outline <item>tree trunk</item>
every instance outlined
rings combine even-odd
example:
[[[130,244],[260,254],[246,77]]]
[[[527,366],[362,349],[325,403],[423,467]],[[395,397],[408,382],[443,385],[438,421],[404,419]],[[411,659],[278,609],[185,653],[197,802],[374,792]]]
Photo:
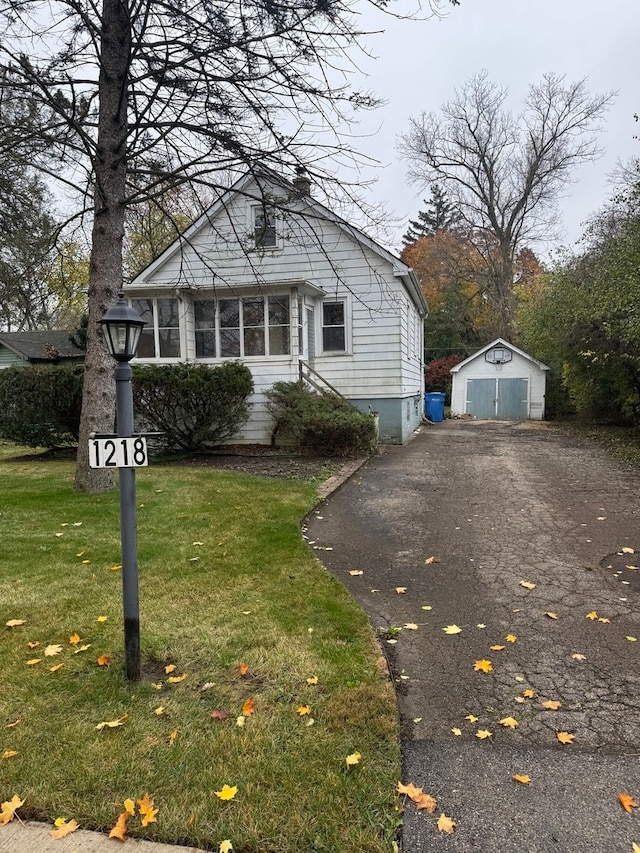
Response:
[[[113,473],[107,469],[90,469],[88,450],[90,432],[113,432],[115,400],[114,362],[107,352],[99,322],[107,309],[113,304],[122,285],[122,251],[124,232],[124,206],[126,183],[128,69],[130,61],[130,22],[127,2],[123,0],[103,0],[99,101],[100,105],[96,154],[94,159],[95,183],[91,262],[89,275],[87,344],[81,419],[75,483],[76,491],[99,492],[113,488]]]

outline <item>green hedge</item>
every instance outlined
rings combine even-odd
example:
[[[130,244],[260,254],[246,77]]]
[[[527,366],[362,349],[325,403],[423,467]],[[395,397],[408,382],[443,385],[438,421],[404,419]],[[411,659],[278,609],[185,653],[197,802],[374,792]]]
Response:
[[[375,449],[376,431],[373,417],[359,411],[343,398],[331,392],[318,394],[309,391],[302,381],[289,383],[277,382],[266,394],[268,400],[267,407],[274,421],[273,437],[283,436],[303,452],[336,456],[356,456],[370,453]]]
[[[233,436],[249,415],[248,396],[254,391],[250,370],[242,364],[229,362],[216,367],[187,365],[133,366],[133,393],[137,429],[164,431],[163,445],[169,450],[193,451],[204,450]],[[16,367],[0,370],[0,437],[28,446],[55,447],[78,442],[84,370],[83,366],[47,366]]]
[[[250,408],[247,400],[253,389],[252,373],[243,363],[227,362],[215,367],[188,364],[135,366],[133,381],[134,406],[140,429],[140,421],[146,429],[164,431],[163,445],[170,451],[200,451],[215,446],[232,437],[248,418]]]
[[[77,443],[81,409],[83,375],[84,369],[82,365],[38,366],[15,366],[0,370],[0,437],[27,446],[53,447]]]

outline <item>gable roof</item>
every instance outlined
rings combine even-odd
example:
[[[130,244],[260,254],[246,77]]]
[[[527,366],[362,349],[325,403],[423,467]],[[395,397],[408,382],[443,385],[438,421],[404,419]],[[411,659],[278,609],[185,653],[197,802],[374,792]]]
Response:
[[[495,346],[503,346],[511,350],[532,363],[543,371],[551,369],[548,366],[514,345],[502,338],[497,338],[461,362],[457,365],[450,369],[450,373],[457,373],[461,368],[477,358],[483,355]]]
[[[276,184],[286,192],[288,200],[281,202],[283,209],[301,213],[301,201],[304,205],[305,212],[333,223],[352,240],[376,254],[392,266],[394,276],[402,280],[406,290],[422,316],[428,315],[428,307],[417,277],[413,269],[362,231],[345,220],[308,194],[301,194],[294,184],[266,166],[245,173],[228,189],[171,244],[146,267],[130,284],[131,288],[161,267],[187,244],[222,211],[226,209],[231,198],[236,195],[243,195],[250,200],[261,202],[265,199],[260,185],[261,179]],[[250,190],[253,184],[258,186],[257,192]]]
[[[30,361],[42,361],[49,362],[69,358],[81,358],[85,354],[84,350],[74,345],[69,338],[69,332],[65,330],[31,330],[19,332],[0,332],[0,344],[5,346],[19,356]]]

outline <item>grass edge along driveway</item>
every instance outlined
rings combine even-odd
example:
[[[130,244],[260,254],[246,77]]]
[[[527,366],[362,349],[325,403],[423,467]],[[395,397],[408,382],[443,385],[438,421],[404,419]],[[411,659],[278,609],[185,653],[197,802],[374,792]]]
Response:
[[[0,447],[0,519],[3,557],[0,566],[0,800],[24,799],[18,816],[51,821],[59,817],[76,820],[81,828],[110,831],[128,799],[151,798],[158,814],[144,827],[139,814],[128,820],[127,835],[214,849],[228,839],[237,853],[283,853],[346,850],[368,853],[391,850],[397,821],[393,792],[400,772],[394,695],[379,666],[379,650],[366,617],[341,586],[314,558],[300,536],[299,521],[316,501],[314,484],[252,477],[200,468],[153,466],[137,473],[138,534],[143,681],[131,685],[124,680],[118,494],[84,495],[72,492],[73,463],[20,457],[17,447]]]

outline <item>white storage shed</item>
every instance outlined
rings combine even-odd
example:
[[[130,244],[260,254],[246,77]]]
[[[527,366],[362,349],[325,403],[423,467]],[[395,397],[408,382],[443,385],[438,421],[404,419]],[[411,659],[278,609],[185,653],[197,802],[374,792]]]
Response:
[[[544,411],[547,365],[499,337],[451,369],[452,379],[451,413],[453,417],[466,415],[481,419],[513,420],[540,419],[544,418]]]

